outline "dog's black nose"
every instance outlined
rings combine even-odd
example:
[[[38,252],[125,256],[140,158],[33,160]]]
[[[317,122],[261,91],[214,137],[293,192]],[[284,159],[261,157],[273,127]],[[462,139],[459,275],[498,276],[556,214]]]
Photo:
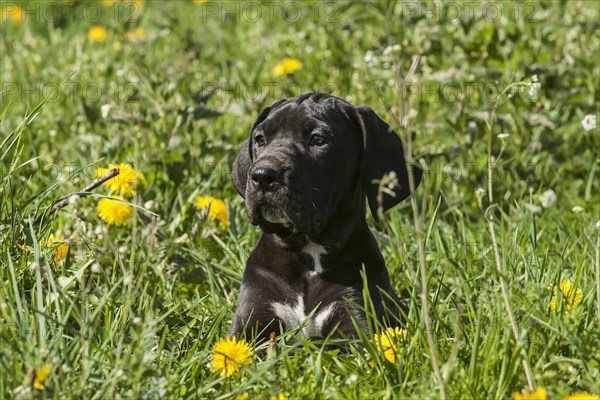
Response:
[[[274,190],[277,184],[280,175],[278,171],[273,168],[266,166],[257,166],[252,169],[251,174],[251,178],[254,185],[258,188],[263,191],[270,191]]]

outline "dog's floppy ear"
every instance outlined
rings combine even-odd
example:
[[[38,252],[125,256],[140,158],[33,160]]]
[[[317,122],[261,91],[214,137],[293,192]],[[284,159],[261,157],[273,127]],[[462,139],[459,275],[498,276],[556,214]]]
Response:
[[[251,149],[250,138],[242,143],[240,151],[234,163],[232,171],[232,179],[234,187],[239,194],[245,199],[246,186],[247,182],[248,170],[251,164]]]
[[[374,219],[378,220],[377,211],[379,206],[378,201],[379,184],[372,181],[379,180],[386,174],[394,171],[397,177],[398,183],[393,189],[394,197],[384,192],[380,207],[385,211],[395,206],[411,194],[409,184],[409,174],[404,155],[403,145],[400,138],[371,108],[364,106],[355,107],[359,126],[362,132],[364,151],[360,171],[365,193]],[[421,179],[422,171],[417,167],[413,165],[412,170],[415,189],[419,184]]]
[[[232,169],[232,178],[234,187],[239,194],[245,199],[245,195],[248,176],[248,171],[252,163],[253,158],[252,151],[252,133],[257,126],[266,119],[271,111],[286,100],[281,100],[276,102],[262,111],[252,126],[249,139],[242,143],[240,150]]]

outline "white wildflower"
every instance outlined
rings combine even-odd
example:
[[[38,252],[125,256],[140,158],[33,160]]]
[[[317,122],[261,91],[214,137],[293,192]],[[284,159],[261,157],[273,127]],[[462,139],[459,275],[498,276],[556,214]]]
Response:
[[[96,274],[100,273],[101,271],[101,267],[99,263],[97,262],[96,262],[91,265],[91,273]]]
[[[537,95],[538,92],[541,88],[541,84],[538,82],[533,82],[528,84],[528,92],[529,96],[533,97]]]
[[[372,66],[377,65],[379,62],[378,58],[375,55],[372,51],[367,51],[363,59],[363,60],[367,65]]]
[[[105,119],[107,118],[112,107],[111,104],[105,104],[101,106],[101,115],[103,119]]]
[[[524,206],[532,213],[535,214],[541,212],[541,207],[537,205],[528,203]]]
[[[581,123],[583,127],[586,131],[590,131],[596,128],[597,126],[597,118],[595,115],[589,114],[585,116],[581,122]]]
[[[575,206],[570,210],[575,213],[580,213],[584,211],[584,208],[580,206],[577,205]]]
[[[507,133],[501,133],[497,135],[498,139],[502,140],[502,141],[506,139],[511,135]]]
[[[169,138],[168,145],[169,148],[177,148],[181,147],[182,142],[182,138],[180,136],[174,135]]]
[[[548,208],[552,206],[556,203],[557,199],[557,195],[556,194],[552,189],[549,189],[540,195],[539,199],[541,204],[543,208]]]
[[[103,225],[98,225],[94,230],[94,234],[96,235],[98,240],[102,240],[105,234],[106,235],[108,233],[108,229]]]

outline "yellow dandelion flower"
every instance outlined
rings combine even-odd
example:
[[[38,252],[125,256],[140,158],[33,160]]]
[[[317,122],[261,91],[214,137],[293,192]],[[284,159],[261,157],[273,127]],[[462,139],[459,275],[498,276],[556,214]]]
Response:
[[[122,49],[123,47],[122,42],[118,41],[114,41],[116,42],[113,42],[113,49],[117,51],[123,50]]]
[[[197,196],[195,203],[195,207],[200,210],[208,209],[208,215],[210,219],[214,221],[218,221],[226,227],[229,225],[229,218],[228,211],[226,203],[222,200],[213,197],[203,196]]]
[[[204,4],[208,2],[208,0],[194,0],[192,1],[196,4]]]
[[[88,33],[88,39],[92,42],[102,43],[103,42],[107,40],[108,34],[107,30],[104,26],[100,25],[95,25],[90,28],[90,29]]]
[[[248,400],[249,398],[249,394],[247,393],[242,393],[244,394],[237,395],[235,398],[235,400]]]
[[[299,59],[293,58],[285,58],[274,67],[272,71],[272,76],[277,77],[285,74],[289,75],[292,74],[303,67],[303,63]]]
[[[561,400],[600,400],[600,396],[593,395],[586,393],[581,392],[583,393],[576,393],[565,397]]]
[[[128,204],[121,202],[125,200],[119,196],[114,196],[110,198],[104,198],[99,201],[97,207],[98,215],[103,221],[109,225],[122,225],[133,215],[133,207]],[[121,201],[114,201],[119,200]]]
[[[380,334],[374,334],[374,340],[377,347],[384,355],[387,361],[391,363],[396,364],[400,349],[400,345],[404,343],[403,337],[405,330],[397,327],[388,327],[387,330]]]
[[[69,250],[69,246],[68,241],[58,237],[53,234],[51,234],[46,244],[46,247],[53,250],[53,258],[54,264],[58,264],[61,261],[65,259]]]
[[[271,396],[270,400],[288,400],[288,398],[284,393],[280,392],[277,396]]]
[[[25,21],[26,15],[22,8],[18,6],[14,5],[9,5],[2,8],[2,14],[1,12],[2,17],[1,22],[4,23],[10,20],[14,24],[19,24]]]
[[[121,163],[119,164],[111,164],[106,168],[98,168],[96,171],[96,176],[101,177],[107,174],[112,169],[118,168],[120,172],[117,176],[103,183],[108,187],[111,193],[114,194],[125,197],[130,197],[135,194],[134,186],[144,177],[142,173],[134,168],[131,164]]]
[[[105,7],[109,7],[113,6],[116,2],[116,0],[103,0],[103,3]]]
[[[545,388],[538,388],[533,392],[513,392],[512,394],[513,400],[547,400],[547,393]]]
[[[561,281],[560,286],[560,293],[562,296],[562,302],[564,310],[568,311],[579,304],[583,298],[583,294],[580,288],[576,287],[574,283],[567,279]],[[553,296],[551,300],[550,307],[551,311],[555,312],[558,306],[557,291],[555,287],[553,291]]]
[[[33,381],[33,388],[39,390],[44,390],[45,388],[44,382],[47,379],[51,372],[51,367],[50,365],[46,365],[34,372],[35,374]]]
[[[129,42],[135,42],[144,40],[146,38],[146,34],[144,29],[143,27],[139,27],[134,30],[128,32],[124,34],[124,39]]]
[[[229,377],[237,372],[244,365],[250,364],[253,353],[250,347],[244,339],[238,341],[235,337],[220,340],[213,346],[212,363],[212,371],[214,372],[221,371],[219,375]]]

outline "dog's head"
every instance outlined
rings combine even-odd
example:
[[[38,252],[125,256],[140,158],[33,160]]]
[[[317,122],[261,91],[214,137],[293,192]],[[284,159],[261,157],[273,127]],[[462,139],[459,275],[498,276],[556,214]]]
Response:
[[[408,171],[401,140],[393,130],[368,107],[356,107],[339,98],[319,93],[310,93],[279,101],[262,111],[252,127],[249,138],[243,145],[234,166],[232,176],[235,188],[245,200],[250,221],[268,233],[301,233],[318,242],[325,230],[335,233],[342,228],[334,226],[341,220],[347,220],[347,214],[359,212],[364,219],[364,200],[365,194],[375,219],[379,205],[386,211],[410,195]],[[381,198],[377,181],[392,170],[396,174],[398,183],[393,190],[393,195],[385,192]],[[415,187],[420,183],[421,171],[412,166]]]

